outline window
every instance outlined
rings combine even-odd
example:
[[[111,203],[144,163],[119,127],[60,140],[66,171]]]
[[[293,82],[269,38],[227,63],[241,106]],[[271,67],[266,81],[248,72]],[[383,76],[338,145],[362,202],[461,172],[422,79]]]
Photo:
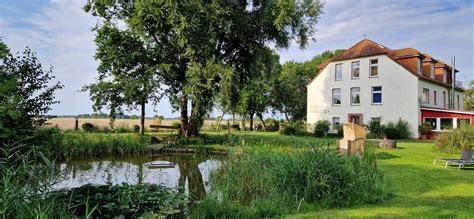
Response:
[[[459,111],[460,109],[460,97],[461,96],[457,95],[457,107]]]
[[[425,88],[423,88],[423,97],[422,95],[423,99],[424,104],[425,103],[429,103],[429,89]]]
[[[335,88],[337,89],[333,89],[332,92],[333,105],[340,105],[341,103],[341,89],[339,88]]]
[[[333,129],[336,129],[338,125],[339,127],[340,123],[340,117],[333,117],[332,120],[332,125]]]
[[[378,75],[378,59],[371,59],[370,61],[369,59],[370,67],[370,77],[377,77]]]
[[[457,118],[457,126],[458,128],[462,126],[463,125],[469,125],[470,123],[470,119],[468,118]]]
[[[379,122],[380,124],[381,120],[381,117],[371,117],[371,121],[375,122]]]
[[[441,130],[449,130],[453,129],[453,119],[451,118],[441,118],[440,121],[441,126]]]
[[[342,80],[342,64],[336,64],[335,67],[335,80],[338,81]]]
[[[444,109],[446,109],[446,93],[447,92],[443,91],[443,99]]]
[[[434,105],[437,105],[437,91],[434,91]]]
[[[447,73],[446,68],[443,68],[443,79],[442,79],[444,83],[447,83]]]
[[[351,105],[360,105],[360,88],[358,87],[353,87],[355,88],[351,88],[350,93],[351,91]]]
[[[422,74],[422,64],[423,60],[424,59],[420,58],[418,60],[418,74]]]
[[[372,104],[381,104],[382,102],[382,87],[380,86],[375,86],[377,87],[372,87]]]
[[[423,121],[428,122],[430,123],[433,130],[437,130],[437,119],[435,118],[425,118],[425,120]]]
[[[430,76],[433,80],[434,79],[435,67],[434,63],[432,62],[431,61],[430,70]]]
[[[360,62],[358,61],[354,62],[352,62],[351,71],[352,79],[358,79],[360,75]]]

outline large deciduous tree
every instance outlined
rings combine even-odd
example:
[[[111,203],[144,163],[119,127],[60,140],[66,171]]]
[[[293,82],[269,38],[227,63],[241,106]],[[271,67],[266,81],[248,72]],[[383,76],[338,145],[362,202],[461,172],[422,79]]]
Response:
[[[203,119],[211,110],[217,95],[226,87],[231,87],[226,83],[236,83],[243,87],[254,78],[249,68],[254,61],[255,52],[265,48],[270,42],[278,48],[287,48],[293,39],[303,48],[312,39],[321,10],[322,6],[319,1],[275,1],[247,0],[173,1],[160,0],[152,1],[107,1],[91,0],[85,5],[85,10],[108,20],[119,20],[126,25],[127,29],[139,34],[150,42],[156,53],[164,57],[164,62],[170,67],[162,73],[163,81],[167,88],[165,92],[175,108],[181,110],[182,131],[189,136],[195,136],[199,134]],[[188,104],[189,100],[191,106],[190,115],[188,119]]]
[[[325,61],[338,55],[344,50],[338,50],[334,51],[326,51],[319,55],[308,61],[302,62],[289,61],[284,64],[278,76],[274,78],[271,96],[272,108],[277,111],[285,115],[286,120],[301,120],[306,117],[307,95],[306,85],[314,76],[318,74],[318,66]]]
[[[474,80],[471,80],[468,85],[464,94],[464,109],[469,111],[473,111],[474,109]]]
[[[158,71],[163,68],[159,54],[154,54],[154,50],[150,48],[149,44],[141,39],[140,36],[128,30],[121,30],[110,23],[106,22],[101,26],[96,28],[97,33],[95,41],[97,46],[97,51],[95,57],[99,61],[98,72],[99,73],[98,82],[85,86],[82,90],[88,90],[94,103],[94,110],[99,111],[106,105],[110,110],[111,126],[113,129],[113,122],[117,113],[121,113],[123,105],[133,109],[140,108],[141,114],[140,133],[144,135],[145,125],[145,107],[148,102],[157,103],[160,98],[160,80]]]
[[[50,81],[55,78],[52,74],[52,68],[44,70],[35,53],[28,48],[20,55],[15,55],[11,54],[7,46],[0,39],[0,144],[21,140],[30,137],[33,133],[34,127],[43,125],[47,119],[51,117],[45,114],[51,110],[51,105],[57,103],[54,99],[54,92],[63,87],[59,82],[53,83]]]

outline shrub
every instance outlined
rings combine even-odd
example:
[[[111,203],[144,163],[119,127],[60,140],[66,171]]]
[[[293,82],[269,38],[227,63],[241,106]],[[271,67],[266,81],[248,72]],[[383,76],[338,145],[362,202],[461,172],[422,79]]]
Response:
[[[62,141],[62,134],[59,128],[57,126],[55,127],[40,127],[36,129],[35,130],[33,138],[33,145],[34,145],[44,148],[48,150],[53,150],[57,148],[61,145]]]
[[[336,130],[337,128],[337,137],[343,137],[343,126],[344,125],[341,124],[337,125]]]
[[[181,129],[181,122],[178,121],[174,121],[172,124],[173,128],[177,129]]]
[[[316,122],[314,129],[314,135],[317,137],[321,137],[326,136],[331,124],[329,121],[325,120],[321,120]]]
[[[366,126],[368,130],[367,138],[374,139],[382,139],[385,133],[385,126],[381,124],[381,120],[375,120],[373,119],[369,121],[368,125],[366,125]]]
[[[384,182],[381,174],[377,171],[375,161],[375,154],[367,153],[363,160],[353,156],[339,156],[335,150],[323,149],[319,148],[311,151],[288,153],[264,152],[260,151],[250,152],[230,157],[227,162],[223,162],[223,170],[211,175],[211,191],[203,201],[196,207],[198,218],[260,218],[273,217],[294,212],[304,206],[314,206],[323,208],[330,207],[342,207],[357,204],[378,203],[383,201],[386,194],[384,190]]]
[[[438,135],[436,143],[436,147],[440,150],[445,152],[454,153],[458,152],[461,150],[472,148],[474,147],[474,128],[468,124],[463,124],[455,130],[449,132],[445,132]]]
[[[305,129],[304,127],[304,123],[300,121],[294,121],[285,125],[280,131],[280,133],[284,135],[303,136],[308,134]]]
[[[236,130],[238,131],[242,130],[241,129],[239,124],[233,124],[232,123],[231,128]]]
[[[280,123],[279,122],[279,121],[273,118],[268,118],[265,120],[266,126],[266,131],[269,131],[274,132],[279,130]]]
[[[85,122],[87,123],[82,124],[82,129],[87,132],[93,132],[95,127],[94,126],[92,123]]]
[[[139,125],[135,125],[133,126],[133,130],[135,133],[139,133],[140,131],[140,126]]]
[[[400,119],[396,122],[398,123],[391,122],[387,123],[387,124],[385,128],[385,133],[388,139],[406,139],[410,138],[411,134],[412,134],[409,129],[409,125],[407,121]]]
[[[421,124],[420,124],[418,128],[421,134],[424,135],[428,135],[430,134],[432,130],[432,126],[431,126],[430,122],[425,122]]]

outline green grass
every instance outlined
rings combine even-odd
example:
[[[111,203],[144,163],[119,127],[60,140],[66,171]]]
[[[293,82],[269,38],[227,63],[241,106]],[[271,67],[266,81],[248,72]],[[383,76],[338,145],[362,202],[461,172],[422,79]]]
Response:
[[[387,179],[389,188],[395,196],[384,203],[375,205],[367,205],[355,207],[326,210],[288,216],[291,218],[329,218],[366,217],[373,218],[396,217],[414,217],[433,218],[444,217],[451,218],[455,217],[462,218],[472,218],[472,212],[474,212],[474,168],[459,170],[453,167],[444,168],[443,162],[433,166],[433,160],[437,157],[449,157],[458,158],[459,155],[442,153],[433,151],[433,143],[425,143],[408,141],[407,143],[398,143],[399,149],[393,150],[378,150],[377,157],[378,166]]]

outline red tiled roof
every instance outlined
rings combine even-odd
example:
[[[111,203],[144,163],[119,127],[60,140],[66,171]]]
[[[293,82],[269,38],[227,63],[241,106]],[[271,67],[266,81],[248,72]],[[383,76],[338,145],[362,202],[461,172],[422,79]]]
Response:
[[[411,57],[415,57],[419,56],[428,58],[435,61],[435,65],[438,66],[442,65],[450,68],[450,66],[440,61],[433,59],[432,57],[413,48],[405,48],[394,50],[389,49],[389,48],[368,39],[364,39],[345,51],[339,55],[320,64],[318,67],[319,72],[323,69],[330,63],[336,61],[341,61],[345,60],[358,58],[379,55],[386,55],[394,61],[403,67],[408,71],[417,77],[421,78],[425,80],[441,84],[447,86],[451,86],[451,85],[438,80],[432,79],[416,72],[408,68],[403,64],[402,59]],[[308,84],[312,82],[317,75],[308,83]],[[458,70],[455,71],[458,72]]]

